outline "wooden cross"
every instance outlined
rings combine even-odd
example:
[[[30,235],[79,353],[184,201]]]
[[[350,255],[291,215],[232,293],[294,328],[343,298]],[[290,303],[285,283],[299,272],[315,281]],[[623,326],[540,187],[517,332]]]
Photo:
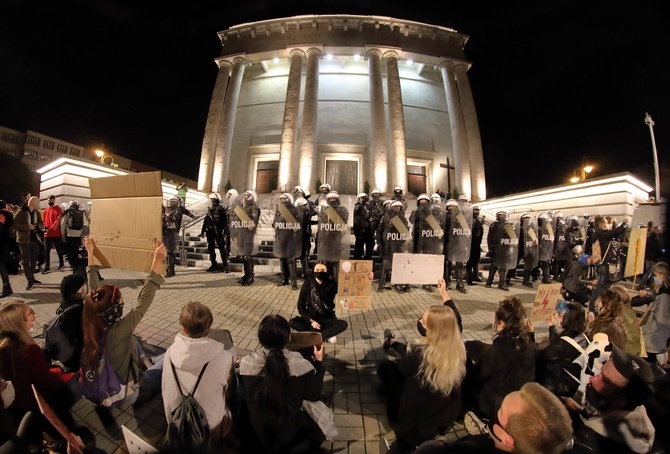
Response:
[[[448,187],[448,192],[451,193],[451,180],[450,176],[451,172],[450,172],[452,169],[455,170],[455,167],[450,165],[450,161],[448,155],[446,164],[442,163],[440,163],[440,167],[442,168],[446,168],[447,169]]]

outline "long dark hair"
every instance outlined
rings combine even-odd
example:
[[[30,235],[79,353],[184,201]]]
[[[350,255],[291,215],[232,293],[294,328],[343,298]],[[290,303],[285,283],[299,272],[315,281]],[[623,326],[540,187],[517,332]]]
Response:
[[[287,408],[284,395],[290,374],[286,358],[282,350],[288,343],[290,335],[290,327],[286,319],[279,315],[273,314],[267,316],[261,321],[258,332],[259,341],[263,347],[269,350],[265,364],[258,375],[261,379],[259,385],[253,390],[254,396],[260,407],[266,409],[269,421],[273,424],[281,425],[286,418]]]
[[[518,346],[518,341],[528,342],[527,333],[527,324],[525,323],[526,315],[523,305],[518,297],[512,296],[500,301],[499,305],[495,312],[495,317],[496,323],[500,321],[504,322],[504,328],[496,334],[496,337],[514,339]]]
[[[583,334],[586,328],[586,319],[584,309],[581,305],[573,302],[567,302],[567,310],[564,314],[561,326],[564,329],[561,335],[565,335],[573,338]]]
[[[84,306],[82,319],[84,340],[84,344],[81,359],[81,366],[85,369],[94,369],[100,359],[102,352],[101,342],[102,336],[105,331],[101,318],[99,314],[103,312],[121,301],[121,293],[116,285],[104,284],[97,289],[87,294],[84,300]]]

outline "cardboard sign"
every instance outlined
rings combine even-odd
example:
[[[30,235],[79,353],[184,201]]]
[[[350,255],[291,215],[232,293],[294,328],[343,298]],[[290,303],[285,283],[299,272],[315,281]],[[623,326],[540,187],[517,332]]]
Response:
[[[540,284],[536,293],[530,318],[531,322],[542,320],[545,322],[554,311],[559,297],[561,296],[560,292],[562,285],[561,283],[553,283],[551,284]]]
[[[444,255],[429,254],[393,253],[391,284],[436,285],[439,280],[443,278],[444,262]]]
[[[162,192],[160,171],[90,179],[89,183],[92,199],[91,212],[95,213],[91,219],[90,234],[96,244],[95,263],[107,267],[146,272],[150,270],[155,248],[155,240],[162,240]]]
[[[67,453],[78,454],[83,453],[84,444],[79,436],[70,431],[62,421],[55,413],[38,392],[33,384],[31,386],[40,411],[42,414],[51,424],[65,440],[67,443]]]
[[[644,259],[646,248],[647,228],[635,228],[631,230],[628,245],[626,265],[624,272],[624,277],[634,277],[644,272]]]
[[[286,347],[289,351],[296,351],[322,344],[322,336],[320,332],[306,331],[291,331],[289,342]]]
[[[340,309],[345,310],[367,309],[371,308],[371,284],[369,275],[372,271],[373,263],[371,260],[340,260],[338,279],[338,290],[337,299]]]

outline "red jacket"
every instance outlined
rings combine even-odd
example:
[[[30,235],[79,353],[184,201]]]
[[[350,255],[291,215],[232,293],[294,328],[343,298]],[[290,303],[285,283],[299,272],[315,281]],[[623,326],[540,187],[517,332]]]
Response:
[[[62,237],[60,223],[61,223],[62,209],[58,205],[54,205],[49,207],[44,210],[43,215],[43,220],[45,227],[47,230],[44,236],[53,238],[54,237]]]

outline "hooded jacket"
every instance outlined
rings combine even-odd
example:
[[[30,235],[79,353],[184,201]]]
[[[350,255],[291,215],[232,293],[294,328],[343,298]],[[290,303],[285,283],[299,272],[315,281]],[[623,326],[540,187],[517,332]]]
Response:
[[[162,381],[162,394],[166,418],[169,420],[170,414],[177,406],[180,400],[180,396],[170,362],[174,364],[182,391],[185,395],[191,392],[204,365],[209,363],[202,377],[194,396],[205,412],[210,429],[214,429],[223,422],[224,432],[223,437],[232,426],[232,416],[226,401],[230,380],[234,378],[234,363],[232,354],[225,350],[223,344],[213,339],[206,338],[192,338],[179,333],[165,354]]]

